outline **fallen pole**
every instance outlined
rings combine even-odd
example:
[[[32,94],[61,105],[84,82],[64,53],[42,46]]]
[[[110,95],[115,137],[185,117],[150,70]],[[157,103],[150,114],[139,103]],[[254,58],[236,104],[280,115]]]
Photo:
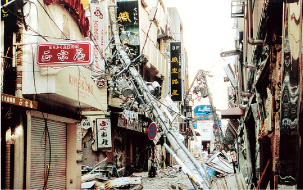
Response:
[[[116,12],[112,10],[109,10],[110,16],[111,18],[112,30],[114,37],[114,44],[119,55],[121,64],[123,68],[128,68],[127,72],[129,73],[129,79],[127,80],[135,81],[137,85],[133,87],[142,95],[144,99],[144,103],[151,108],[151,112],[159,125],[164,132],[173,150],[180,160],[186,167],[190,171],[191,175],[190,178],[192,182],[194,182],[197,188],[202,189],[206,187],[203,183],[205,175],[203,177],[201,174],[201,166],[196,166],[193,162],[194,158],[187,149],[182,148],[183,143],[173,134],[169,132],[170,125],[168,121],[163,114],[154,98],[150,93],[146,83],[142,77],[139,73],[134,67],[130,67],[131,61],[128,54],[126,53],[125,48],[121,43],[119,35],[119,29],[116,18]]]

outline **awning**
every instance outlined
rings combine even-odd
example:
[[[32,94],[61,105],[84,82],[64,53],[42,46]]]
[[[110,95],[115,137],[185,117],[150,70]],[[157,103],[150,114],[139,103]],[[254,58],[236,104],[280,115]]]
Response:
[[[229,108],[225,110],[221,110],[221,118],[224,119],[230,119],[241,118],[239,117],[244,116],[244,110],[238,107],[233,107],[235,108]]]

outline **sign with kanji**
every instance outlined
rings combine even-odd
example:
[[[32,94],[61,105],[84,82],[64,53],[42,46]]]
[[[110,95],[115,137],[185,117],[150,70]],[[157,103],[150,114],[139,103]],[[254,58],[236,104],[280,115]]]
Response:
[[[1,94],[1,102],[11,104],[18,106],[19,106],[32,109],[37,109],[38,107],[38,102],[27,99],[21,98],[15,96],[9,95],[2,93]]]
[[[181,62],[182,64],[181,55],[181,42],[170,42],[170,54],[171,72],[170,70],[171,76],[171,99],[174,101],[182,101],[182,89]]]
[[[122,25],[124,26],[124,31],[121,33],[120,38],[123,43],[126,44],[138,46],[140,45],[139,32],[139,17],[138,0],[126,0],[128,1],[122,0],[118,0],[116,1],[117,5],[117,22]]]
[[[101,54],[105,53],[104,52],[104,43],[106,39],[105,33],[105,29],[107,20],[105,5],[96,4],[92,3],[91,5],[90,3],[91,17],[91,29],[96,45],[95,43],[94,50],[94,66],[96,70],[105,70],[105,63],[103,58]]]
[[[38,44],[37,46],[37,50],[36,63],[40,66],[56,66],[79,65],[88,65],[92,63],[93,59],[93,45],[91,42],[87,41],[83,41],[79,42],[64,42],[52,43]]]
[[[103,119],[96,119],[97,135],[97,147],[100,148],[111,148],[112,146],[111,128],[111,126],[110,119],[105,118]]]

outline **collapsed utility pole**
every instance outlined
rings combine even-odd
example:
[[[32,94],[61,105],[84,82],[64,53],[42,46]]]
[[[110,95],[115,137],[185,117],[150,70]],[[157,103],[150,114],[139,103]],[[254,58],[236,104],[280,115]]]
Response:
[[[201,93],[201,96],[204,98],[208,97],[211,109],[213,116],[213,123],[214,121],[213,127],[213,131],[215,138],[215,143],[214,141],[215,146],[215,150],[216,148],[217,150],[221,148],[223,143],[223,135],[222,130],[219,125],[219,121],[218,117],[216,113],[216,109],[213,103],[213,99],[209,89],[206,76],[207,76],[207,71],[202,70],[198,70],[198,71],[189,89],[187,95],[197,81],[197,86],[194,87],[193,92],[196,94]]]
[[[114,45],[116,50],[115,55],[117,59],[115,63],[115,69],[111,69],[112,82],[111,86],[120,85],[122,80],[125,84],[124,86],[132,86],[134,94],[136,94],[136,98],[146,107],[155,119],[158,125],[169,142],[172,148],[175,153],[175,158],[183,163],[183,171],[185,171],[192,183],[196,189],[210,189],[210,183],[206,177],[207,173],[196,160],[181,141],[177,138],[175,134],[170,131],[170,127],[169,120],[165,117],[163,113],[159,107],[148,85],[143,79],[139,73],[133,65],[135,61],[138,57],[132,60],[130,59],[131,55],[130,55],[128,47],[124,46],[121,42],[119,35],[119,28],[117,23],[115,6],[111,5],[109,8],[109,12],[111,20],[112,31],[114,39]],[[116,89],[113,87],[111,87],[111,89]],[[142,57],[143,55],[138,56]]]

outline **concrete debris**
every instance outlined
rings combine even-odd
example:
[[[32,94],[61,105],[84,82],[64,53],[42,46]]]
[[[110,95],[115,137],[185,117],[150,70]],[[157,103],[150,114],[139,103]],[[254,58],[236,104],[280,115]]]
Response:
[[[82,189],[130,189],[134,190],[143,189],[164,189],[162,188],[169,189],[179,189],[177,190],[184,189],[193,188],[192,184],[188,177],[182,170],[181,165],[175,165],[171,167],[166,167],[166,169],[156,170],[156,174],[154,177],[150,177],[147,172],[142,172],[134,173],[129,177],[122,177],[122,174],[125,168],[116,169],[117,175],[113,175],[105,176],[107,175],[106,171],[109,166],[99,167],[92,172],[91,172],[88,172],[82,175]],[[90,168],[90,171],[94,169]]]
[[[247,185],[244,180],[243,175],[240,173],[236,173],[238,174],[230,174],[226,176],[221,178],[217,178],[217,179],[212,181],[212,189],[214,190],[219,189],[217,190],[226,189],[241,189],[246,190],[248,189]]]
[[[233,174],[234,172],[233,166],[224,155],[223,153],[219,152],[217,152],[208,159],[205,163],[207,167],[211,169],[216,171],[225,175],[229,174]]]
[[[81,181],[82,183],[94,180],[97,178],[95,177],[101,175],[97,173],[98,174],[86,174],[82,176],[81,177]]]
[[[110,189],[120,187],[127,187],[137,185],[141,185],[142,183],[142,181],[140,177],[120,177],[122,178],[118,178],[111,180],[110,180],[105,183],[105,187],[106,189]]]
[[[82,173],[83,173],[85,174],[81,176],[81,180],[82,184],[84,182],[95,180],[96,177],[101,175],[102,177],[102,173],[100,171],[101,166],[105,164],[106,164],[107,158],[106,156],[106,158],[97,164],[92,168],[90,168],[87,166],[82,166]]]
[[[158,171],[157,170],[157,175],[162,178],[172,178],[176,177],[177,171],[173,170],[174,169],[169,169],[169,166],[168,169],[162,169]]]
[[[81,184],[81,189],[89,189],[93,187],[95,185],[96,181],[92,181],[88,182],[85,182]]]

